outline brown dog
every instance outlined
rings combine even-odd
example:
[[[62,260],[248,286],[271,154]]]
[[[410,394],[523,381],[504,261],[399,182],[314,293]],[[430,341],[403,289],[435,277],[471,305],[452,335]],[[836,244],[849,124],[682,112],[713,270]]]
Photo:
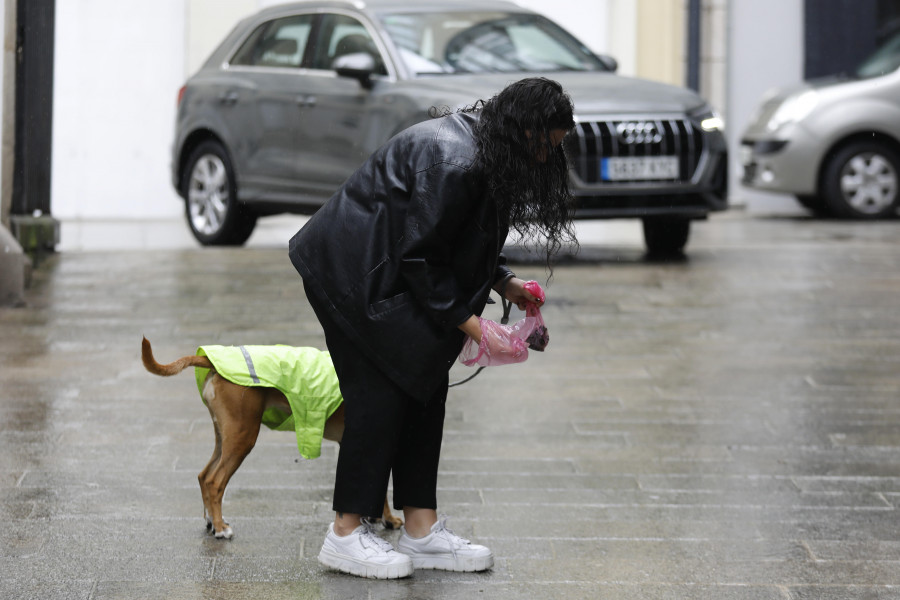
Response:
[[[222,503],[225,489],[230,479],[253,448],[259,434],[263,413],[269,408],[276,407],[289,414],[291,410],[287,399],[281,391],[270,387],[249,387],[235,384],[218,374],[208,357],[195,355],[183,357],[169,364],[160,364],[154,359],[150,342],[143,337],[142,346],[142,360],[145,367],[150,373],[161,376],[174,376],[189,367],[210,369],[203,387],[203,399],[210,413],[215,431],[215,447],[210,461],[198,476],[203,499],[207,530],[217,538],[232,539],[234,530],[222,519]],[[326,421],[323,438],[340,443],[344,428],[344,412],[342,404]],[[392,515],[386,498],[382,518],[386,528],[400,528],[402,520]]]

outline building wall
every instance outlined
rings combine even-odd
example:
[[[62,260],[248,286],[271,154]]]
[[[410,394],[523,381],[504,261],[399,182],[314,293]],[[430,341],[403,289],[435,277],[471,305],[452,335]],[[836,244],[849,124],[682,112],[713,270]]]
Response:
[[[169,181],[169,148],[172,138],[177,92],[184,78],[185,34],[185,3],[181,0],[155,0],[151,2],[123,2],[119,0],[67,0],[56,5],[56,30],[52,175],[52,213],[59,219],[149,218],[179,214],[181,210]]]
[[[215,47],[241,19],[254,13],[265,3],[258,0],[230,0],[226,2],[219,0],[181,0],[185,6],[185,43],[185,77],[197,71]]]
[[[636,76],[677,85],[684,85],[685,79],[686,17],[684,0],[637,0],[637,31]]]
[[[618,60],[619,67],[618,73],[628,76],[633,76],[637,73],[638,35],[639,26],[637,4],[634,0],[610,0],[608,16],[605,24],[609,32],[609,44],[607,48],[599,48],[595,51],[608,53]]]
[[[728,113],[727,64],[729,29],[728,14],[728,0],[703,0],[701,15],[701,46],[700,69],[700,86],[699,93],[711,103],[724,117],[728,122]]]
[[[730,151],[730,193],[733,199],[750,207],[785,204],[785,197],[750,191],[740,185],[741,166],[739,161],[740,135],[749,123],[752,113],[766,92],[775,87],[795,84],[803,80],[803,0],[731,0],[728,13],[727,86],[728,94],[726,127]]]

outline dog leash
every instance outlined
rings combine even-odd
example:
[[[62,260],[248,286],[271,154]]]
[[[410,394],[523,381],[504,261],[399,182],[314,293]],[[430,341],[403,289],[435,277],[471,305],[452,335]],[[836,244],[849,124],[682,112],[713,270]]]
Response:
[[[483,366],[479,366],[476,372],[464,379],[448,384],[448,388],[458,386],[468,382],[475,378],[485,367]]]
[[[502,325],[508,324],[512,303],[501,296],[501,300],[503,308],[503,315],[500,321]],[[475,378],[486,367],[482,366],[479,366],[475,373],[461,380],[448,384],[448,388],[458,386],[468,382]]]

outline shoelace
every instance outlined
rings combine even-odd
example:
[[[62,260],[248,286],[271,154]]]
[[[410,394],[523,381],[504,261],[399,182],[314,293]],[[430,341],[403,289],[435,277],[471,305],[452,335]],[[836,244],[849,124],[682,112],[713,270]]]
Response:
[[[434,534],[438,535],[449,542],[451,552],[454,558],[456,558],[457,549],[461,548],[470,544],[469,540],[461,537],[448,528],[446,524],[448,520],[447,515],[440,515],[438,523],[438,527]]]
[[[375,533],[375,526],[371,521],[363,520],[362,523],[365,527],[365,531],[360,536],[360,540],[363,547],[371,547],[379,549],[387,553],[394,550],[394,549],[390,542],[386,541]]]

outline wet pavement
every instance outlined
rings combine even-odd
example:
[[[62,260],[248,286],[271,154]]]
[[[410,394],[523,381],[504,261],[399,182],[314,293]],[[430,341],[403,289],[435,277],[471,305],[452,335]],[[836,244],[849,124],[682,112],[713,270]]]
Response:
[[[54,599],[582,598],[760,600],[900,599],[900,223],[850,223],[730,212],[695,226],[688,259],[669,263],[646,261],[639,246],[592,240],[556,270],[543,313],[551,334],[550,348],[521,365],[490,369],[450,393],[439,484],[439,505],[457,532],[493,548],[497,566],[485,574],[455,574],[421,571],[401,581],[366,581],[325,571],[315,560],[328,522],[336,446],[326,441],[321,459],[302,461],[292,434],[265,431],[231,484],[224,506],[235,540],[222,542],[206,536],[196,476],[213,450],[212,426],[189,373],[165,380],[145,373],[138,357],[142,334],[152,340],[157,358],[169,362],[204,344],[291,344],[323,347],[325,343],[279,240],[242,249],[183,248],[59,253],[38,267],[25,309],[0,309],[0,597]],[[519,275],[544,281],[544,270],[514,248]],[[453,378],[472,373],[457,365]]]

